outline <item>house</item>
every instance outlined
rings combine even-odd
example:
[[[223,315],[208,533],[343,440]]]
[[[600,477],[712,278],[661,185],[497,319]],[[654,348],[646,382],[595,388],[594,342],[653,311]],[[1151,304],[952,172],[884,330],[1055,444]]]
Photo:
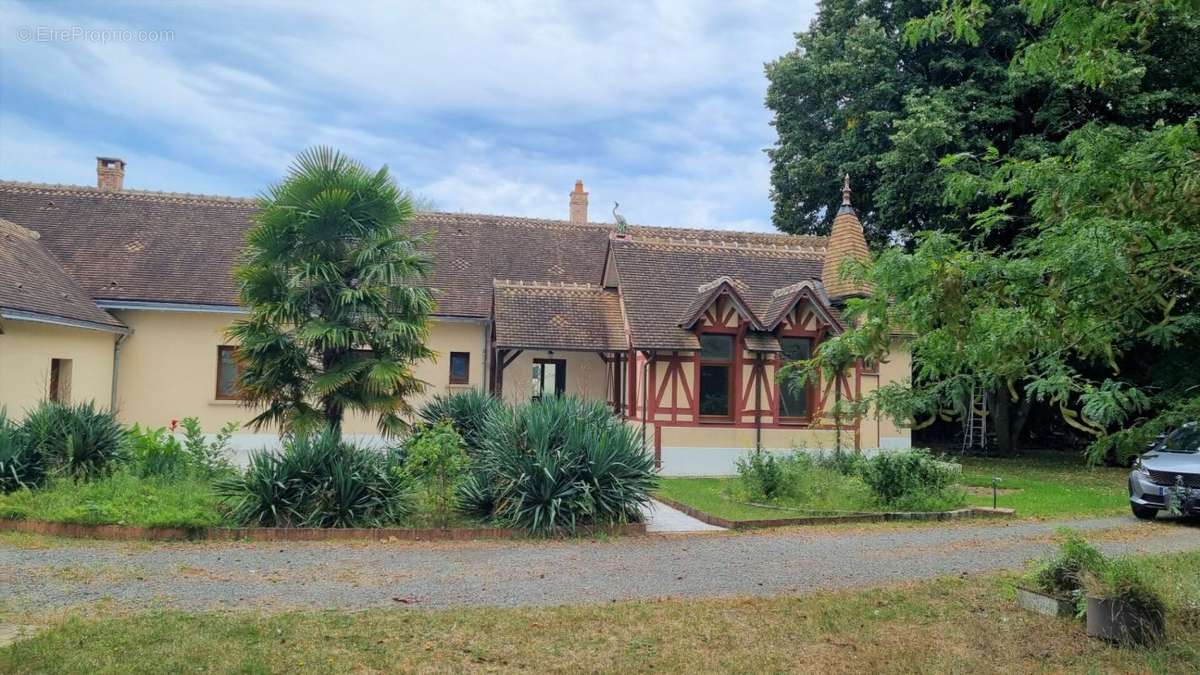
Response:
[[[416,367],[428,395],[481,387],[513,402],[559,393],[602,399],[641,430],[667,475],[730,473],[735,458],[751,449],[830,448],[835,443],[829,403],[838,395],[853,399],[910,374],[908,351],[898,335],[889,357],[876,364],[858,364],[840,383],[816,383],[802,393],[781,390],[773,376],[784,361],[809,355],[824,338],[845,329],[840,309],[847,298],[870,292],[836,275],[842,260],[869,254],[847,184],[830,238],[588,223],[588,195],[579,181],[570,195],[568,221],[471,214],[421,213],[412,228],[428,234],[438,308],[429,336],[437,357]],[[117,158],[98,158],[96,187],[0,182],[0,404],[17,417],[41,399],[92,400],[116,410],[124,422],[158,426],[192,415],[211,433],[228,421],[247,422],[255,413],[238,402],[236,346],[224,334],[241,310],[231,272],[256,205],[249,199],[122,189],[126,164]],[[909,446],[909,431],[872,414],[843,430],[847,442],[864,449]],[[275,435],[243,429],[234,440],[242,448],[277,442]],[[374,421],[354,418],[345,422],[346,433],[373,437]]]

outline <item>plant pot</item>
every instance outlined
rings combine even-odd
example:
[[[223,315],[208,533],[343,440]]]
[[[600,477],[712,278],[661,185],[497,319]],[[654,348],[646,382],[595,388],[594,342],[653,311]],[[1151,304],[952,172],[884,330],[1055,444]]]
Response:
[[[1159,611],[1147,611],[1120,598],[1104,598],[1087,596],[1087,635],[1123,645],[1148,645],[1156,643],[1162,636],[1165,628],[1165,617]]]
[[[1017,604],[1023,609],[1048,616],[1065,617],[1072,617],[1075,613],[1075,603],[1072,599],[1059,597],[1017,586],[1016,591]]]

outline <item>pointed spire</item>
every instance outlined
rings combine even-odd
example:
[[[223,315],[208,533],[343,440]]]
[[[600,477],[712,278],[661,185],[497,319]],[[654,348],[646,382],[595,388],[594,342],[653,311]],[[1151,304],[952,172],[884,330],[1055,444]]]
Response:
[[[822,282],[831,299],[838,300],[850,296],[869,295],[871,290],[869,286],[840,278],[841,264],[848,258],[864,261],[869,259],[870,255],[861,223],[850,201],[851,190],[849,182],[849,175],[845,174],[843,179],[842,194],[842,204],[835,216],[826,249],[822,272]]]

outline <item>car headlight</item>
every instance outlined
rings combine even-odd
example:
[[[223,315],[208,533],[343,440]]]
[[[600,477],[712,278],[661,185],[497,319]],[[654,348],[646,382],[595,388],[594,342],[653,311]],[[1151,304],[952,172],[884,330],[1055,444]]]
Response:
[[[1148,471],[1145,467],[1140,457],[1135,460],[1133,468],[1134,472],[1143,475],[1148,475]]]

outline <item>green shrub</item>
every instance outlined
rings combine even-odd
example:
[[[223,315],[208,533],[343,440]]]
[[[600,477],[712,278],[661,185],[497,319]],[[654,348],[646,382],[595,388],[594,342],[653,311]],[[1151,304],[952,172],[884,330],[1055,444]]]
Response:
[[[153,476],[168,477],[179,477],[188,473],[189,459],[181,443],[163,427],[152,429],[143,429],[135,423],[128,433],[128,451],[131,470],[137,475],[144,478]]]
[[[881,506],[892,509],[918,511],[940,510],[957,507],[965,503],[965,493],[955,485],[960,473],[957,465],[935,459],[927,450],[914,449],[902,451],[883,451],[863,460],[859,472]]]
[[[470,465],[470,460],[463,448],[463,441],[448,420],[430,426],[418,428],[405,444],[404,472],[423,485],[436,522],[440,527],[446,527],[449,523],[456,488],[466,476],[466,472]]]
[[[1061,598],[1076,597],[1082,586],[1084,578],[1087,574],[1102,569],[1106,563],[1103,554],[1081,537],[1078,533],[1066,532],[1064,539],[1055,555],[1041,562],[1034,571],[1033,582],[1038,591]]]
[[[42,484],[45,477],[45,469],[43,457],[32,446],[22,428],[9,420],[4,409],[0,408],[0,493],[6,493],[23,488],[35,488]]]
[[[1133,609],[1144,616],[1155,617],[1160,622],[1165,615],[1166,607],[1162,597],[1155,591],[1143,569],[1131,558],[1118,558],[1107,561],[1097,569],[1091,570],[1083,576],[1083,586],[1088,596],[1118,599],[1130,604]]]
[[[211,477],[229,473],[233,468],[229,460],[230,450],[229,442],[232,435],[241,425],[236,422],[228,422],[215,434],[213,440],[209,442],[196,417],[186,417],[180,423],[184,430],[184,438],[183,447],[188,457],[190,466],[202,475]]]
[[[644,450],[639,431],[616,418],[603,401],[586,401],[572,397],[555,397],[514,407],[500,407],[488,414],[481,436],[482,446],[478,464],[494,498],[493,517],[542,535],[559,530],[572,531],[583,524],[612,524],[639,521],[657,483],[652,457]]]
[[[32,447],[41,455],[48,469],[73,477],[93,477],[107,474],[126,458],[126,432],[113,415],[97,408],[93,402],[73,405],[56,402],[43,402],[27,415],[22,426],[23,431]]]
[[[49,480],[43,488],[36,490],[23,489],[0,497],[0,518],[14,518],[97,525],[114,524],[148,527],[170,527],[201,528],[221,525],[224,521],[217,496],[210,482],[193,478],[141,477],[129,470],[121,469],[110,475],[83,481],[60,477]]]
[[[217,492],[230,500],[233,520],[244,526],[282,527],[377,527],[396,523],[410,512],[410,498],[397,463],[388,453],[342,441],[336,434],[328,431],[318,435],[303,435],[286,440],[281,451],[260,450],[250,454],[248,467],[239,475],[216,480]]]
[[[845,476],[856,476],[861,475],[866,458],[862,454],[849,452],[841,449],[836,449],[829,452],[817,452],[812,455],[813,462],[816,466],[830,470]]]
[[[811,480],[814,467],[813,459],[804,451],[795,451],[787,455],[783,455],[762,451],[755,451],[746,456],[739,458],[735,462],[744,496],[753,501],[769,501],[802,496]]]
[[[419,413],[425,424],[432,425],[448,420],[462,438],[469,454],[476,455],[482,446],[481,434],[487,418],[492,412],[503,407],[503,403],[495,397],[482,391],[472,389],[449,395],[438,395],[422,408]]]

